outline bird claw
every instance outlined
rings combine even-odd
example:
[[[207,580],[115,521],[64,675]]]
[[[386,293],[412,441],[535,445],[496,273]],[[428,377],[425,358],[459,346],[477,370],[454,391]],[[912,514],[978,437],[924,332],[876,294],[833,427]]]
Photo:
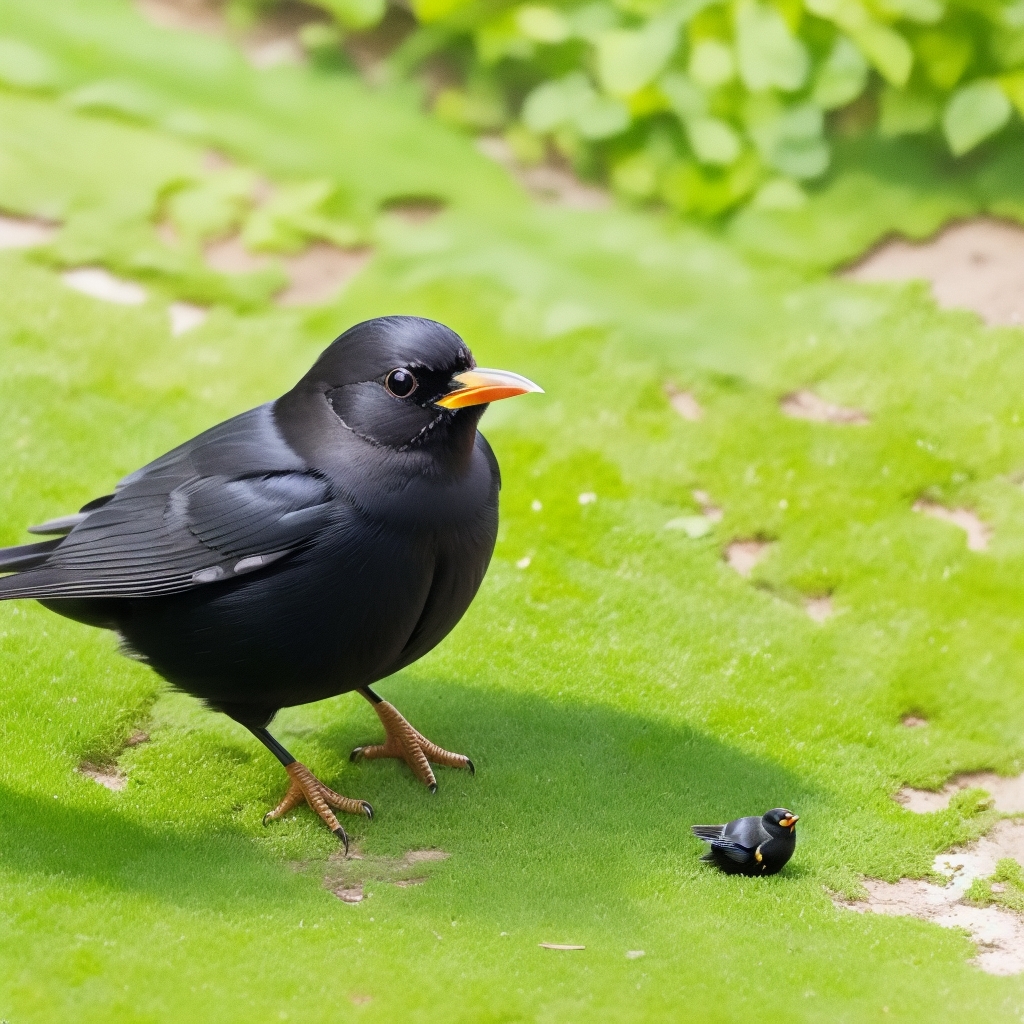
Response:
[[[350,754],[350,762],[386,758],[404,759],[419,780],[425,784],[432,794],[437,791],[437,781],[431,768],[430,763],[464,769],[475,775],[475,765],[467,756],[445,750],[424,737],[388,702],[381,701],[373,705],[385,729],[386,739],[383,744],[366,745],[354,748]]]
[[[350,814],[362,814],[372,821],[374,808],[368,802],[345,797],[335,792],[318,780],[304,765],[296,761],[286,766],[290,781],[288,790],[278,805],[263,816],[264,827],[271,821],[279,818],[304,801],[315,811],[328,827],[345,845],[347,854],[349,841],[345,830],[338,821],[331,808]]]

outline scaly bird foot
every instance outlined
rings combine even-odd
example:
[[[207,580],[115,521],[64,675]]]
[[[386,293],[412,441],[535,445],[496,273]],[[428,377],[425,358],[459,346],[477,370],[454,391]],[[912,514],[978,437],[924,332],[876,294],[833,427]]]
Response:
[[[305,765],[296,760],[284,767],[290,778],[289,788],[279,804],[264,815],[263,824],[279,818],[304,801],[315,811],[328,827],[344,844],[347,853],[349,844],[348,835],[335,816],[331,808],[350,814],[362,814],[372,820],[373,808],[368,802],[345,797],[335,792],[318,780]]]
[[[361,759],[398,758],[405,761],[419,780],[433,792],[438,788],[430,763],[468,769],[472,775],[476,772],[473,762],[466,756],[443,749],[424,737],[388,702],[381,701],[372,704],[385,728],[386,743],[354,748],[349,759],[354,762]]]

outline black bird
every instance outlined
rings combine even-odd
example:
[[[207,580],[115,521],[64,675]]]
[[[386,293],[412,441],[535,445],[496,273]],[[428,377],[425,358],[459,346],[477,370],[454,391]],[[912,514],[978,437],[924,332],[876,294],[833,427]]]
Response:
[[[795,825],[799,816],[784,808],[776,808],[766,812],[762,817],[750,816],[737,819],[723,825],[697,825],[690,827],[694,835],[710,844],[708,851],[701,859],[715,864],[726,873],[753,876],[771,875],[781,870],[791,857],[796,845]]]
[[[373,817],[370,804],[334,793],[288,753],[266,729],[278,710],[355,690],[372,703],[385,729],[386,742],[354,749],[351,758],[401,757],[433,792],[437,784],[429,762],[474,770],[471,760],[430,743],[369,687],[431,651],[459,621],[475,595],[489,564],[497,533],[500,474],[493,452],[476,427],[489,402],[542,389],[517,373],[477,368],[468,346],[440,322],[397,315],[359,323],[337,338],[293,389],[278,399],[217,425],[121,480],[112,492],[83,506],[81,511],[30,529],[56,539],[1,550],[0,599],[30,598],[65,616],[119,633],[124,653],[145,661],[170,683],[243,724],[281,761],[290,778],[290,787],[265,824],[306,800],[347,847],[347,836],[331,809]]]

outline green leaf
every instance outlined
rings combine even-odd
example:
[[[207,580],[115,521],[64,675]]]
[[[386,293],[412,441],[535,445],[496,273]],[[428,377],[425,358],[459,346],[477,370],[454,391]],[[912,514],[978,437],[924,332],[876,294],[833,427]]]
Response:
[[[851,34],[866,56],[889,83],[901,87],[905,85],[909,79],[913,63],[913,52],[904,37],[894,30],[877,22],[871,21],[855,34]]]
[[[894,137],[902,135],[923,133],[931,130],[938,123],[940,108],[938,99],[928,94],[910,90],[903,90],[888,86],[882,91],[880,104],[879,133],[884,137]]]
[[[545,44],[558,44],[568,39],[572,31],[570,24],[564,16],[552,7],[535,5],[525,5],[517,9],[514,16],[515,24],[522,36],[532,41]]]
[[[423,23],[438,22],[469,6],[472,0],[409,0],[412,10],[418,20]]]
[[[690,121],[687,125],[688,138],[696,156],[701,163],[715,165],[728,165],[733,163],[739,155],[742,148],[740,138],[731,125],[721,119],[713,117],[699,117]]]
[[[611,183],[616,192],[630,199],[643,200],[652,197],[656,192],[660,168],[659,163],[651,154],[645,151],[638,151],[614,163],[611,173]]]
[[[257,180],[253,172],[240,168],[233,168],[209,176],[199,183],[174,193],[168,201],[168,213],[172,222],[184,237],[199,242],[226,235],[241,222],[245,214],[253,204],[253,194]]]
[[[708,109],[708,99],[701,89],[683,74],[676,72],[667,72],[660,81],[659,87],[672,109],[681,120],[685,121],[704,115]]]
[[[784,91],[796,91],[806,82],[810,64],[809,56],[803,42],[792,35],[786,22],[776,9],[755,0],[742,0],[737,11],[736,37],[740,77],[749,90],[757,92],[775,87]]]
[[[536,48],[534,43],[521,35],[512,12],[506,12],[500,17],[488,22],[476,29],[473,38],[479,62],[486,67],[494,64],[506,57],[524,60],[533,57]]]
[[[335,187],[330,181],[322,180],[281,186],[266,203],[252,212],[246,221],[242,231],[242,239],[248,249],[281,252],[296,252],[311,239],[323,239],[341,247],[349,247],[361,242],[361,232],[352,224],[329,217],[323,212],[326,205],[335,195]]]
[[[386,9],[386,0],[315,0],[317,5],[331,13],[343,27],[354,30],[367,28],[377,24],[382,19]],[[431,4],[446,3],[450,0],[426,0],[428,8]],[[420,15],[421,20],[431,20],[428,16]]]
[[[821,66],[814,82],[813,101],[824,110],[831,110],[845,105],[860,96],[866,86],[869,67],[861,51],[845,36],[839,35],[826,59]]]
[[[522,111],[522,119],[529,129],[538,134],[546,134],[572,118],[576,110],[588,103],[594,91],[583,72],[574,72],[560,79],[543,83],[535,88],[526,98]]]
[[[695,164],[689,161],[679,161],[667,170],[663,176],[659,190],[663,199],[674,209],[682,213],[692,213],[705,217],[716,217],[743,201],[756,188],[761,172],[757,159],[752,154],[748,154],[727,171],[703,171]]]
[[[804,0],[808,11],[837,25],[854,41],[868,59],[889,83],[902,87],[908,81],[913,63],[914,56],[909,44],[899,33],[873,18],[859,0]]]
[[[630,115],[626,106],[621,102],[612,98],[599,96],[595,93],[593,98],[575,113],[573,121],[583,138],[593,140],[603,139],[619,134],[627,128],[630,122]]]
[[[435,99],[433,111],[441,120],[455,127],[475,131],[489,131],[500,127],[505,119],[505,112],[497,97],[483,91],[469,91],[451,88],[442,90]]]
[[[779,177],[766,182],[758,191],[751,202],[755,208],[767,210],[795,210],[804,206],[807,202],[808,196],[799,185],[790,179]]]
[[[759,110],[755,108],[748,113],[748,129],[765,163],[794,178],[807,179],[817,177],[827,169],[830,161],[830,150],[822,135],[824,124],[823,111],[812,103],[804,103],[784,109],[776,103],[767,103]]]
[[[950,91],[961,78],[974,55],[974,47],[971,39],[965,35],[946,32],[929,32],[921,35],[916,42],[916,52],[928,78],[935,87],[943,91]]]
[[[952,152],[958,156],[967,152],[1002,128],[1009,120],[1012,110],[1011,103],[998,83],[992,80],[982,79],[973,82],[956,91],[947,104],[942,119],[943,130]]]
[[[523,106],[522,119],[529,129],[538,134],[545,134],[565,125],[573,125],[585,139],[601,139],[617,134],[628,126],[630,118],[627,108],[620,101],[600,96],[581,72],[574,72],[564,78],[538,86],[527,98]]]
[[[612,96],[628,97],[653,81],[662,71],[678,45],[678,28],[659,21],[652,21],[645,28],[638,30],[614,29],[601,33],[597,40],[597,58],[598,78],[603,89]]]
[[[732,49],[723,42],[713,39],[707,39],[696,43],[691,50],[688,68],[690,78],[705,89],[714,89],[732,80],[735,74],[735,62]]]
[[[12,88],[35,90],[53,87],[57,82],[57,72],[53,61],[45,54],[21,40],[7,37],[0,37],[0,83]]]
[[[148,88],[131,81],[119,80],[105,80],[88,84],[75,90],[64,99],[74,109],[102,113],[112,113],[143,121],[158,117],[167,108],[167,102]]]
[[[894,19],[903,19],[921,24],[935,24],[942,20],[945,13],[945,4],[937,0],[875,0],[876,5],[880,12]]]
[[[1024,117],[1024,72],[1013,75],[1002,76],[999,81],[1001,87],[1019,113]]]

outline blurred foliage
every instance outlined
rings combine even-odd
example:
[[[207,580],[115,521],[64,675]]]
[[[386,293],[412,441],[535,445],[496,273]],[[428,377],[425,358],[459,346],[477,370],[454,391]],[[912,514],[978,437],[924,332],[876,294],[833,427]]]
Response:
[[[412,73],[430,58],[442,57],[461,82],[434,95],[434,109],[443,119],[474,131],[503,131],[517,157],[526,163],[557,154],[584,176],[607,180],[621,196],[637,202],[658,201],[678,211],[713,217],[752,200],[758,208],[791,209],[803,204],[806,185],[829,171],[837,138],[873,129],[884,137],[929,135],[959,158],[1002,130],[1024,109],[1024,4],[1019,0],[573,0],[561,3],[509,3],[502,0],[410,0],[419,26],[392,57],[397,72]],[[381,0],[316,0],[344,29],[365,28],[387,16]],[[322,47],[325,33],[316,30],[309,43]]]

